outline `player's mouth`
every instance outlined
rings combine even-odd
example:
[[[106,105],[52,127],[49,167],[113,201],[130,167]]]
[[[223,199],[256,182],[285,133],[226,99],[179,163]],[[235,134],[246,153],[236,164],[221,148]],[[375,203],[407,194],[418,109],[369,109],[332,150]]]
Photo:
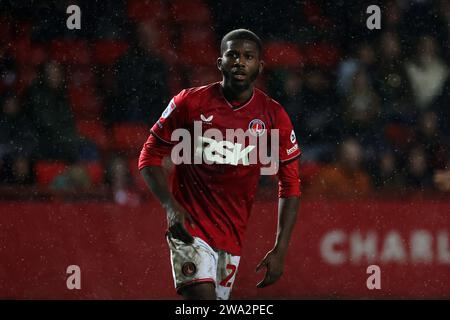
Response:
[[[232,72],[233,77],[234,79],[242,81],[246,79],[247,78],[247,74],[243,71],[239,70],[239,71]]]

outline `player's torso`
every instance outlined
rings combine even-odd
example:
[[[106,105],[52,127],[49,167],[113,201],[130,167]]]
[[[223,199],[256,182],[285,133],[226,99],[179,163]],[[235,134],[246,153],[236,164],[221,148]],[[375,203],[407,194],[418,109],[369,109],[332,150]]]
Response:
[[[268,106],[265,95],[255,90],[250,100],[242,106],[235,108],[225,99],[218,85],[214,85],[208,90],[191,101],[188,110],[187,116],[188,130],[196,143],[193,151],[193,155],[205,161],[201,163],[230,166],[249,167],[259,166],[258,149],[263,138],[267,139],[274,122],[274,110]]]

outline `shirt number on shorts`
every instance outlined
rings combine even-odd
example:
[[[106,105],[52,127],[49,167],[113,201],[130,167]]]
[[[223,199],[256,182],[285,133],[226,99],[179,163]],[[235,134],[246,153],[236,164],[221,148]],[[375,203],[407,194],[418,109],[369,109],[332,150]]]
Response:
[[[230,272],[227,277],[220,282],[220,285],[226,287],[231,287],[232,283],[231,280],[229,283],[229,281],[234,275],[236,271],[236,266],[231,264],[227,264],[226,269],[229,270],[230,270]]]

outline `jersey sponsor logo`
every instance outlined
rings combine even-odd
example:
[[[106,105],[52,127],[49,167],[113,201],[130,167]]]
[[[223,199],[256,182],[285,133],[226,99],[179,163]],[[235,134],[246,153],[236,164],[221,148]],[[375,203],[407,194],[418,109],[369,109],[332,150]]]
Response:
[[[292,143],[295,143],[296,139],[295,133],[293,129],[291,132],[290,139]]]
[[[289,155],[296,151],[297,149],[298,151],[298,145],[296,144],[291,148],[286,150],[287,154],[288,155]]]
[[[213,139],[201,136],[198,136],[198,145],[196,151],[196,155],[201,157],[203,155],[204,159],[209,162],[220,164],[224,164],[237,165],[241,160],[243,165],[249,165],[249,153],[256,147],[252,145],[245,147],[239,143],[233,143],[227,140],[217,141]]]
[[[249,129],[235,128],[230,128],[221,130],[217,128],[209,128],[203,132],[204,121],[194,121],[194,128],[178,128],[173,131],[171,135],[170,141],[177,142],[173,147],[171,153],[171,160],[175,165],[186,164],[221,164],[239,166],[259,165],[261,170],[261,175],[275,175],[278,171],[278,167],[280,152],[286,149],[280,149],[279,136],[279,129],[271,129],[268,133],[258,137],[251,134]]]
[[[187,262],[183,264],[182,269],[182,273],[186,276],[190,277],[194,275],[197,271],[196,265],[192,262]]]
[[[258,119],[253,119],[249,124],[249,130],[252,135],[256,136],[260,136],[264,134],[265,130],[265,124],[262,120]]]

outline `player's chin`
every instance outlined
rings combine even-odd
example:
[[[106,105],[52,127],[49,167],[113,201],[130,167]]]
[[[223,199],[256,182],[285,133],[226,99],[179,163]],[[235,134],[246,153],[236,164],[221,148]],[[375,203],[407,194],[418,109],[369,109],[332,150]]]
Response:
[[[241,80],[235,79],[231,79],[230,84],[231,82],[232,87],[237,88],[239,88],[241,90],[245,90],[249,88],[251,83],[250,82],[248,79]]]

